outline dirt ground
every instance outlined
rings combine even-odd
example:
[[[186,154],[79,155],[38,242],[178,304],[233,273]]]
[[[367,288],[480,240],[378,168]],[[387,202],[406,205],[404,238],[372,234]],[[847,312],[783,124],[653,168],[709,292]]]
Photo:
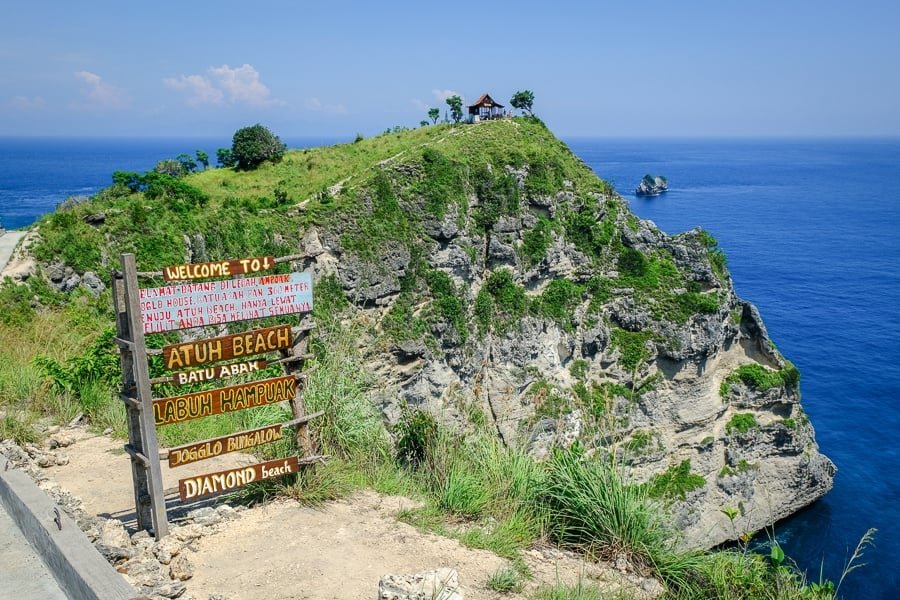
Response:
[[[499,594],[488,589],[487,581],[506,561],[490,552],[467,548],[454,540],[422,532],[395,519],[397,511],[416,505],[411,499],[385,496],[366,490],[314,509],[284,499],[242,511],[240,518],[222,523],[218,532],[193,543],[188,554],[196,573],[187,583],[185,598],[266,599],[369,600],[376,598],[379,578],[386,574],[410,574],[445,567],[457,568],[462,589],[467,600],[523,598],[542,583],[575,582],[580,576],[611,589],[633,586],[615,569],[582,561],[579,557],[550,548],[529,550],[525,557],[533,576],[522,595]],[[70,463],[45,470],[50,479],[81,499],[87,513],[120,518],[133,528],[134,503],[129,461],[122,451],[122,442],[75,429],[76,443],[64,449]],[[178,478],[255,462],[251,456],[232,454],[170,471],[164,467],[164,487],[176,487]]]

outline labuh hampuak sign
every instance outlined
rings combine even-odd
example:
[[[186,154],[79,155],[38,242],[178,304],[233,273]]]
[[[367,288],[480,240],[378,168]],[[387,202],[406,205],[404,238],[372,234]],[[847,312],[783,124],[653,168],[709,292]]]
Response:
[[[279,259],[269,256],[170,266],[153,273],[137,273],[134,255],[121,256],[122,272],[113,274],[113,286],[124,387],[122,397],[128,412],[129,443],[124,447],[131,458],[138,528],[152,530],[158,539],[168,534],[160,458],[167,458],[170,469],[281,440],[285,427],[294,427],[304,458],[292,457],[180,479],[178,489],[181,501],[232,491],[246,484],[298,472],[300,465],[315,461],[306,425],[316,415],[307,415],[302,396],[301,375],[311,322],[305,321],[298,328],[285,324],[216,337],[166,345],[162,350],[163,366],[171,375],[150,379],[145,335],[273,317],[309,313],[312,309],[312,283],[310,273],[258,274],[294,257]],[[291,404],[293,420],[193,443],[159,452],[156,427],[287,401]],[[175,389],[237,377],[244,376],[242,383],[198,391],[186,391],[154,399],[151,385],[168,382]],[[169,284],[158,287],[139,288],[138,276],[160,277]],[[284,376],[251,379],[275,363],[284,365]],[[272,363],[262,357],[276,352],[281,356]]]

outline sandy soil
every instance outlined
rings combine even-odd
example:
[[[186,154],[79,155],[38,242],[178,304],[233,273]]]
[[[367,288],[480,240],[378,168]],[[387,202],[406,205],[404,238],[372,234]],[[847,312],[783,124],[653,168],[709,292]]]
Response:
[[[239,519],[224,522],[217,533],[193,542],[187,555],[195,567],[195,576],[187,582],[186,596],[204,600],[213,595],[230,600],[265,598],[272,599],[371,600],[377,596],[378,581],[384,574],[409,574],[445,567],[457,568],[465,599],[476,600],[525,597],[525,595],[501,595],[486,588],[488,578],[507,562],[490,552],[467,548],[454,540],[425,533],[395,519],[397,511],[416,505],[413,500],[363,491],[343,500],[312,509],[284,499],[245,510]],[[122,442],[74,429],[75,443],[62,451],[69,456],[69,464],[45,470],[50,479],[81,499],[87,513],[120,518],[132,527],[134,507],[129,461],[122,451]],[[542,583],[574,582],[581,576],[615,589],[626,583],[618,572],[606,566],[583,562],[578,556],[543,547],[527,552],[525,557],[534,578],[527,584],[526,593]],[[164,486],[175,487],[178,479],[192,473],[210,472],[256,461],[250,456],[234,454],[172,470],[164,468]]]
[[[25,246],[26,244],[19,245],[24,238],[27,242],[33,238],[33,232],[17,231],[8,231],[0,234],[0,277],[5,277],[7,276],[15,278],[19,274],[33,270],[33,259],[20,251],[16,253],[16,249]]]

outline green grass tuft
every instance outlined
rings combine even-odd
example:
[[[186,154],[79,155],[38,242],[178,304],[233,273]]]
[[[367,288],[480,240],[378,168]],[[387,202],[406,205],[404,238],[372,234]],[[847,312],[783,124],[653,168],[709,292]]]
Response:
[[[706,480],[701,476],[690,471],[691,465],[689,458],[678,464],[670,466],[665,472],[654,476],[650,481],[648,493],[651,498],[675,498],[684,500],[689,492],[701,488],[706,485]]]
[[[506,566],[500,568],[490,576],[487,582],[487,587],[492,590],[502,593],[517,593],[521,592],[524,586],[521,574],[514,569]]]
[[[758,424],[753,413],[735,413],[726,424],[726,433],[730,434],[734,431],[741,433],[747,433],[751,428],[758,427]]]

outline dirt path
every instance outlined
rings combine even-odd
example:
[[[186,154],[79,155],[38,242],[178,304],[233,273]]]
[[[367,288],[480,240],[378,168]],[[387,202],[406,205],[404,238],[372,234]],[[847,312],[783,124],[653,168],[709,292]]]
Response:
[[[488,589],[487,581],[506,561],[490,552],[468,548],[454,540],[422,532],[394,518],[398,511],[416,504],[408,498],[383,496],[371,491],[361,491],[348,498],[316,508],[303,507],[292,501],[274,501],[242,512],[240,518],[223,522],[218,532],[193,542],[187,555],[195,569],[193,578],[187,581],[187,595],[198,600],[214,597],[230,600],[269,598],[273,599],[368,600],[375,598],[380,577],[386,574],[409,574],[445,567],[458,569],[460,583],[467,600],[493,600],[522,597],[542,583],[575,582],[581,576],[614,590],[623,585],[638,590],[612,568],[582,561],[578,556],[548,548],[527,551],[525,558],[533,577],[523,594],[501,595]],[[76,442],[64,449],[69,464],[44,470],[49,479],[78,497],[89,514],[117,517],[133,527],[134,503],[129,462],[122,450],[122,442],[77,429],[70,433]],[[167,488],[177,484],[177,479],[191,473],[209,472],[256,461],[251,456],[233,454],[171,471],[164,468],[164,484]]]
[[[25,231],[7,231],[0,234],[0,273],[4,270],[19,242],[29,233]]]

